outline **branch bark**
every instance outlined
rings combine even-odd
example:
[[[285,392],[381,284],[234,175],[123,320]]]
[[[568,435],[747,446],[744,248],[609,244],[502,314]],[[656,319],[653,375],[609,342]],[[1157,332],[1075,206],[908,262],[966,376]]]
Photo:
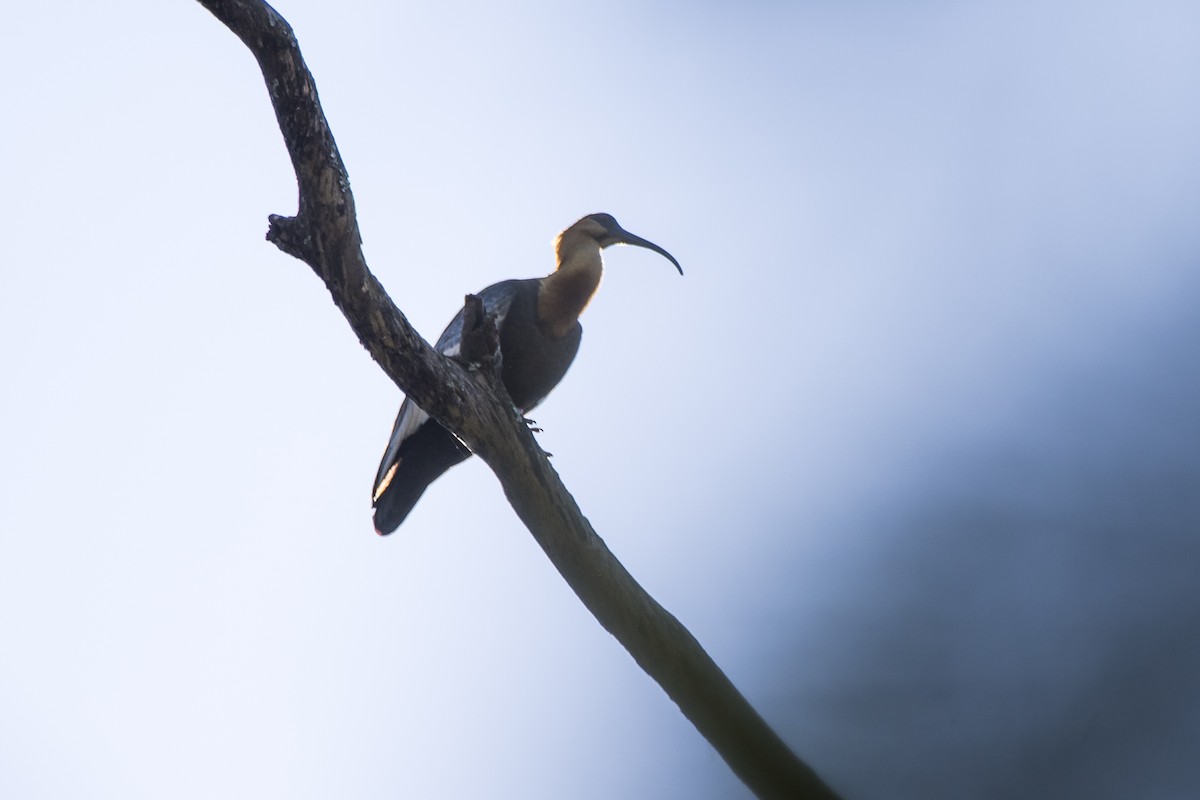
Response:
[[[267,239],[309,265],[322,280],[362,344],[390,378],[423,409],[455,433],[494,470],[510,503],[565,580],[599,621],[628,650],[640,666],[657,681],[742,780],[761,798],[837,798],[818,776],[786,747],[689,633],[639,585],[610,552],[583,515],[522,420],[516,415],[494,368],[469,369],[435,352],[413,329],[365,264],[348,177],[322,110],[315,86],[289,24],[262,0],[198,0],[245,43],[259,63],[299,183],[299,208],[295,217],[271,216]],[[494,347],[494,337],[484,332],[479,348]]]

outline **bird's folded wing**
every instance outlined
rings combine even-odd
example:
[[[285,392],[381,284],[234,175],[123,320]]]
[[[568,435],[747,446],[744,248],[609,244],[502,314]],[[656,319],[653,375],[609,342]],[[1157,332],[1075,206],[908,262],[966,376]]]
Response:
[[[387,487],[394,472],[403,442],[417,432],[430,418],[428,414],[406,398],[402,404],[378,470],[373,489],[373,500],[377,500]],[[511,306],[522,280],[508,280],[487,287],[478,294],[484,303],[485,312],[494,316],[497,327],[501,325]],[[456,356],[460,350],[464,312],[461,308],[434,345],[435,349],[445,356]]]

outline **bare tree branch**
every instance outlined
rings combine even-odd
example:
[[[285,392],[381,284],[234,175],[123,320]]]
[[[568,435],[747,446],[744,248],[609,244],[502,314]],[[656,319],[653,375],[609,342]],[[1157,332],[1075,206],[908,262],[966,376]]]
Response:
[[[296,217],[271,216],[267,239],[309,265],[323,281],[359,339],[392,380],[422,408],[465,441],[493,469],[513,507],[562,576],[602,625],[624,645],[642,668],[654,678],[746,784],[762,798],[833,798],[837,797],[808,766],[799,760],[751,707],[690,633],[638,585],[595,533],[509,401],[494,368],[467,369],[435,352],[412,328],[365,265],[348,178],[292,30],[277,12],[261,0],[198,0],[245,43],[259,63],[296,173],[301,196]],[[482,326],[471,348],[487,362],[497,343],[494,333],[468,297],[468,312]]]

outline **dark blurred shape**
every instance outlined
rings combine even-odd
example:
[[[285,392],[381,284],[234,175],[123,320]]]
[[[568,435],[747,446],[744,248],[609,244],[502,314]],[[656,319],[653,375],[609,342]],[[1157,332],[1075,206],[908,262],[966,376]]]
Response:
[[[1158,328],[1108,362],[1057,378],[1042,387],[1042,401],[1025,410],[1018,435],[960,443],[910,478],[909,499],[879,506],[853,522],[875,532],[878,550],[844,569],[854,578],[841,605],[832,597],[825,632],[804,631],[789,661],[798,674],[775,676],[783,734],[848,797],[977,800],[1021,798],[1185,798],[1200,794],[1200,374],[1200,313],[1156,322]]]

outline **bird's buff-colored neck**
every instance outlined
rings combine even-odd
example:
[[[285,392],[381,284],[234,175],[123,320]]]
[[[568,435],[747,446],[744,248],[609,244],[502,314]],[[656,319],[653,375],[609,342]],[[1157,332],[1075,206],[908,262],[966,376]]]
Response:
[[[568,229],[556,241],[556,253],[558,265],[556,271],[542,280],[538,291],[537,310],[539,322],[555,337],[561,337],[571,330],[598,289],[603,271],[601,250],[595,239],[583,233]]]

